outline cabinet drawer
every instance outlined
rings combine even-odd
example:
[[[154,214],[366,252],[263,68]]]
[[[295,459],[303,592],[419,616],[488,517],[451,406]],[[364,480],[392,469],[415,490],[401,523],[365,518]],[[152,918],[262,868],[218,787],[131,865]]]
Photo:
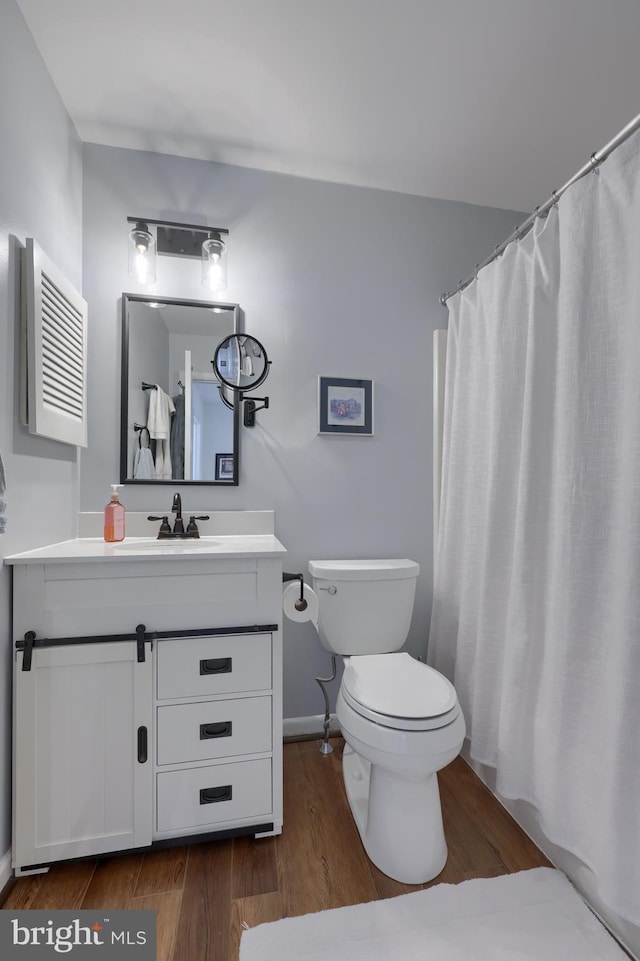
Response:
[[[269,816],[272,811],[272,776],[270,759],[261,759],[157,774],[157,832],[195,828],[233,820]]]
[[[159,641],[157,647],[157,695],[159,699],[201,696],[267,689],[271,688],[271,634],[252,634],[248,635],[227,635]]]
[[[191,703],[159,707],[157,711],[157,748],[158,764],[165,764],[195,761],[270,751],[272,746],[272,702],[270,696]]]

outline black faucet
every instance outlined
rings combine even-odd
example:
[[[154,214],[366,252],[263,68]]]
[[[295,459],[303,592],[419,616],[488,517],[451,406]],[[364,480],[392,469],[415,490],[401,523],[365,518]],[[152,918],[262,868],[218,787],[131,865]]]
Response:
[[[182,510],[181,495],[177,493],[173,496],[172,512],[176,514],[176,518],[173,532],[175,536],[180,536],[184,535],[184,527],[182,515]]]
[[[166,539],[181,538],[198,539],[200,536],[196,521],[201,520],[210,520],[209,515],[191,515],[189,521],[186,531],[185,532],[182,512],[181,494],[177,493],[173,496],[172,512],[176,514],[173,532],[171,529],[168,519],[168,515],[161,516],[149,515],[147,520],[154,521],[162,521],[158,535],[158,539]]]

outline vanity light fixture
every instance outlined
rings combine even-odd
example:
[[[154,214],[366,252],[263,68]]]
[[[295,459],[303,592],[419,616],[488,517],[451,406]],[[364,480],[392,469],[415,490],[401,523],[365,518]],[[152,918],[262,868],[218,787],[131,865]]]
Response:
[[[129,275],[135,278],[140,285],[149,286],[156,282],[156,255],[195,257],[202,259],[202,283],[209,291],[218,292],[227,288],[227,245],[222,236],[229,233],[229,229],[132,217],[128,217],[126,221],[133,226],[129,233]],[[155,226],[155,238],[150,229]]]

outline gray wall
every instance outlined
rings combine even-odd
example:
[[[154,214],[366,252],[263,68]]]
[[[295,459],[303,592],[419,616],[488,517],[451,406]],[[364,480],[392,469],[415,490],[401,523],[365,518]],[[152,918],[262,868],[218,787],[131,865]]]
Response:
[[[38,53],[14,0],[1,0],[0,5],[0,255],[0,451],[6,468],[8,499],[8,528],[0,538],[0,561],[9,554],[74,536],[79,502],[77,449],[31,435],[19,425],[17,312],[19,305],[19,250],[27,236],[33,237],[78,289],[81,284],[81,213],[82,163],[81,144]],[[10,824],[11,666],[12,660],[10,568],[0,562],[0,636],[3,654],[0,663],[0,861],[10,846]]]
[[[237,489],[174,486],[181,491],[185,509],[275,509],[277,535],[289,550],[285,569],[306,572],[309,558],[410,556],[422,565],[408,649],[424,655],[431,607],[432,555],[431,504],[432,329],[446,324],[446,314],[438,298],[524,219],[521,214],[380,191],[329,184],[200,161],[94,145],[84,145],[84,291],[91,308],[89,387],[90,447],[82,456],[82,509],[100,510],[118,473],[120,294],[138,289],[127,275],[127,215],[229,227],[229,287],[218,299],[239,303],[245,312],[246,329],[264,343],[272,363],[270,376],[258,393],[270,396],[270,410],[260,412],[255,429],[241,429],[241,483]],[[366,378],[375,380],[375,437],[318,437],[316,430],[317,375]],[[328,659],[310,625],[285,623],[285,718],[317,714],[322,711],[322,696],[312,678],[327,671]],[[199,264],[159,257],[157,294],[166,296],[209,299],[199,282]],[[173,488],[124,488],[121,497],[128,509],[168,511]]]

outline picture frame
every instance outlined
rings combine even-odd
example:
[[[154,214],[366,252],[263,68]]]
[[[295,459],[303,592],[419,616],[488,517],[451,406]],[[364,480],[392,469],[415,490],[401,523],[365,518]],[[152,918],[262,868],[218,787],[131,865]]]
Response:
[[[216,453],[215,458],[215,480],[234,480],[234,457],[232,453]]]
[[[318,381],[318,433],[330,435],[351,435],[372,436],[374,431],[373,414],[374,380],[337,377],[319,376]]]

